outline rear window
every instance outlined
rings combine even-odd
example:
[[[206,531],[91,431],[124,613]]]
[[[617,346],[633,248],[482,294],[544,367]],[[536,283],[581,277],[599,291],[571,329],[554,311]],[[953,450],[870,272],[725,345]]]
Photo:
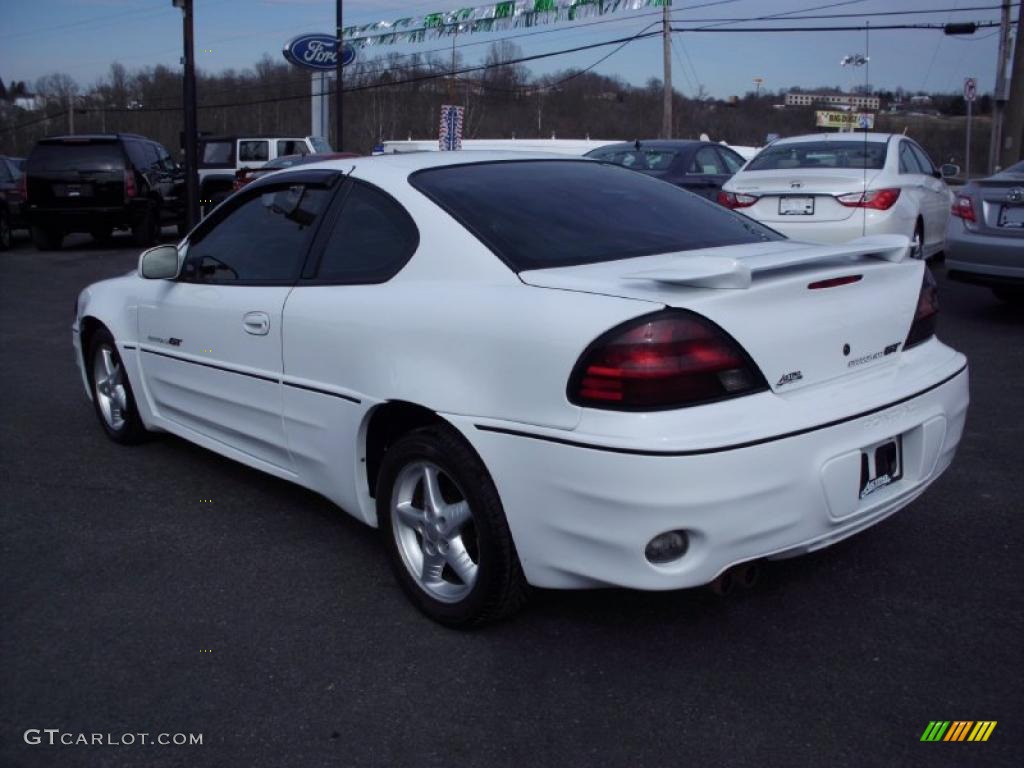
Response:
[[[611,163],[635,170],[662,171],[668,169],[677,155],[676,150],[634,149],[592,153],[588,156],[602,161]]]
[[[783,239],[779,234],[746,217],[665,182],[620,168],[584,160],[481,163],[423,170],[411,175],[409,182],[461,222],[515,271],[602,262],[654,254]]]
[[[850,140],[846,141],[800,142],[773,145],[763,150],[746,166],[745,171],[805,169],[820,168],[855,168],[882,169],[885,164],[888,142]]]
[[[84,171],[103,171],[124,169],[125,159],[120,145],[115,142],[62,142],[58,143],[38,143],[28,158],[29,172],[63,171],[67,170]]]

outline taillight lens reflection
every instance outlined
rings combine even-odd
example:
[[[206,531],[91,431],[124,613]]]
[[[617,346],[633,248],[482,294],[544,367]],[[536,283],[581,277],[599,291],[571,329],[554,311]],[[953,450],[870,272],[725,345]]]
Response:
[[[846,207],[856,207],[877,210],[887,210],[895,204],[900,195],[900,188],[887,188],[885,189],[871,190],[861,193],[854,193],[837,196],[836,200]]]
[[[913,322],[904,345],[905,350],[921,343],[934,336],[936,328],[939,308],[937,283],[930,270],[926,266]]]
[[[568,397],[574,404],[607,409],[634,410],[675,408],[764,390],[768,387],[763,377],[743,350],[728,334],[706,319],[686,311],[668,310],[631,321],[609,332],[595,341],[579,360],[569,382]]]
[[[721,189],[718,193],[717,201],[722,205],[728,208],[733,209],[749,207],[755,204],[759,198],[755,196],[747,194],[729,192]]]
[[[951,214],[954,216],[970,222],[976,222],[976,215],[971,197],[962,194],[958,194],[953,201],[951,208]]]

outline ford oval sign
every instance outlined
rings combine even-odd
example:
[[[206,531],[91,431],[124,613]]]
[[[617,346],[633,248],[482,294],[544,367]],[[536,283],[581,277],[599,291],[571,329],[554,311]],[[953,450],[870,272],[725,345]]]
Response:
[[[336,39],[333,35],[313,33],[301,35],[293,39],[284,47],[283,54],[288,61],[298,66],[317,71],[333,71],[337,65]],[[355,58],[355,50],[351,45],[345,44],[342,48],[342,66],[348,66]]]

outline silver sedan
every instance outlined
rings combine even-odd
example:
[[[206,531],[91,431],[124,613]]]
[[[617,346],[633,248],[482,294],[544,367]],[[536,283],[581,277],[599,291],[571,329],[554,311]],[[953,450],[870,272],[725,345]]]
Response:
[[[1024,160],[990,177],[970,182],[956,193],[947,227],[946,250],[948,273],[951,279],[990,287],[996,296],[1004,301],[1018,303],[1024,301]]]

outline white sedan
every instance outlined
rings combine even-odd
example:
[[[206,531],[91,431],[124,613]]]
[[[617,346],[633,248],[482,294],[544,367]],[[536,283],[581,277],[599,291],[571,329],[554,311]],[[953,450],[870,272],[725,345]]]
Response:
[[[871,133],[828,133],[782,139],[765,148],[723,186],[718,202],[766,224],[793,239],[827,244],[842,243],[866,235],[901,234],[911,238],[914,258],[929,258],[942,251],[953,196],[943,179],[960,171],[952,165],[937,169],[923,149],[914,140],[902,135]]]
[[[366,524],[380,527],[399,582],[421,611],[451,626],[470,626],[506,615],[523,603],[527,584],[551,588],[627,587],[658,591],[706,584],[746,562],[813,551],[863,530],[912,502],[950,464],[961,436],[968,400],[967,360],[934,337],[936,291],[924,264],[907,259],[907,238],[882,237],[831,247],[793,243],[755,222],[658,180],[590,160],[461,151],[331,161],[268,175],[240,190],[181,242],[145,251],[136,272],[87,287],[78,298],[72,335],[83,382],[106,434],[124,444],[162,430],[320,493]]]

